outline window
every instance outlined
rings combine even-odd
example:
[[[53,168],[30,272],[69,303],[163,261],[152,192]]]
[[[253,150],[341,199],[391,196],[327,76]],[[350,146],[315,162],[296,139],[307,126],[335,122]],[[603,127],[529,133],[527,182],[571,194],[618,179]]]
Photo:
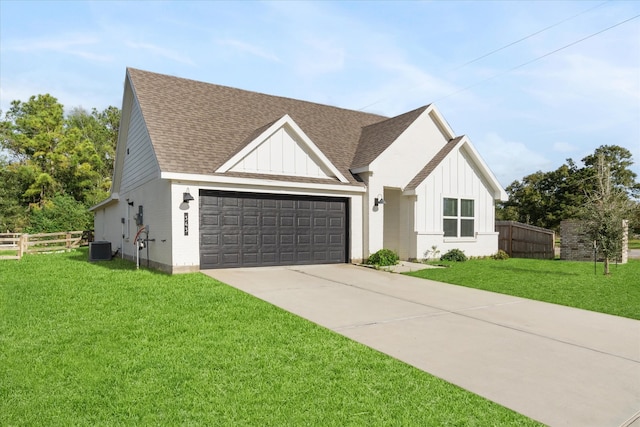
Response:
[[[475,233],[474,212],[474,200],[468,199],[443,198],[443,225],[444,237],[474,237]]]

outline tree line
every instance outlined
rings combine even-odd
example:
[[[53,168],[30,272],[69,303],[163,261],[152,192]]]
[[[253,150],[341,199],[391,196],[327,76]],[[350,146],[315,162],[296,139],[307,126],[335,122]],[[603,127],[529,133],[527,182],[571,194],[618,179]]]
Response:
[[[112,106],[100,111],[94,108],[90,112],[80,107],[71,109],[65,116],[63,105],[53,96],[46,94],[31,97],[25,102],[15,100],[2,118],[0,124],[0,232],[50,232],[93,228],[93,217],[88,208],[107,197],[110,189],[120,118],[120,110]]]
[[[604,190],[617,201],[625,201],[619,205],[621,213],[630,223],[630,228],[633,233],[640,233],[640,185],[636,180],[637,176],[630,168],[633,164],[632,155],[628,149],[615,145],[602,145],[591,154],[583,158],[580,165],[570,158],[561,166],[555,170],[547,172],[538,171],[513,182],[506,189],[508,200],[497,207],[496,218],[502,220],[511,220],[559,231],[561,221],[565,219],[585,219],[592,216],[596,200],[600,200]]]

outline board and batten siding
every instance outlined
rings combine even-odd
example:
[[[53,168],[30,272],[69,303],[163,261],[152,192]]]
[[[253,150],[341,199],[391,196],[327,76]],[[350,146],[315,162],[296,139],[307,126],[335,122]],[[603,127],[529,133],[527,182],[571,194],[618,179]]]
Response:
[[[449,154],[435,169],[416,189],[416,219],[415,228],[418,236],[417,249],[417,258],[423,258],[425,252],[436,245],[443,255],[447,250],[455,248],[463,250],[469,256],[489,255],[497,251],[497,234],[495,230],[495,206],[491,190],[465,152],[463,147]],[[443,200],[446,197],[474,199],[475,238],[443,238]]]
[[[334,178],[333,174],[322,167],[320,161],[311,154],[298,139],[292,129],[287,126],[283,126],[270,136],[256,148],[230,169],[234,172],[241,172],[298,176],[321,178]]]
[[[134,101],[132,107],[128,136],[126,144],[125,156],[120,187],[120,195],[125,194],[129,191],[159,176],[159,166],[155,156],[149,135],[138,103]]]

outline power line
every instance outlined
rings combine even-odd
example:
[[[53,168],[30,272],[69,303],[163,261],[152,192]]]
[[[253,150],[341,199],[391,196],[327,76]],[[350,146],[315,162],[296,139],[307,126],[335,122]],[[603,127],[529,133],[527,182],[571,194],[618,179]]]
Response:
[[[530,38],[541,33],[586,13],[602,6],[610,0],[608,0],[597,5],[566,18],[517,40],[462,64],[446,72],[448,73],[457,70],[487,57]],[[555,51],[529,62],[525,63],[499,74],[459,90],[434,101],[435,102],[469,89],[477,85],[505,74],[516,69],[556,52]],[[357,110],[362,111],[389,98],[387,97],[376,101],[375,101]],[[565,48],[605,31],[616,26],[622,24],[620,23],[571,44],[564,47]],[[637,16],[630,19],[635,19]],[[562,48],[557,50],[562,50]]]
[[[540,56],[511,68],[503,72],[465,87],[433,101],[437,102],[460,93],[468,90],[485,82],[489,81],[535,62],[570,47],[575,45],[600,34],[638,18],[640,14],[639,14],[589,35],[566,45]]]
[[[528,39],[568,21],[597,8],[598,8],[607,3],[608,2],[603,2],[593,7],[578,13],[574,15],[564,19],[544,28],[508,44],[496,49],[489,52],[469,61],[462,64],[448,71],[448,72],[455,71],[466,66],[476,62],[487,57],[505,49]]]

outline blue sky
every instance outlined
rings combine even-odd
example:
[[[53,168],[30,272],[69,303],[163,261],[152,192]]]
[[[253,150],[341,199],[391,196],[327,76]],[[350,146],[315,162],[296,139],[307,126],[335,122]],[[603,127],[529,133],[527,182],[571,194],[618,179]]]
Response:
[[[503,186],[538,170],[554,170],[570,157],[577,161],[602,144],[616,144],[631,150],[635,163],[633,170],[640,176],[640,17],[640,1],[547,1],[319,2],[218,2],[198,1],[138,2],[24,1],[0,0],[0,107],[4,114],[14,99],[25,101],[32,95],[50,93],[68,109],[75,107],[103,109],[110,105],[120,107],[126,66],[249,90],[393,116],[434,102],[457,135],[467,134]],[[531,35],[524,40],[473,62],[479,57]],[[592,35],[634,17],[629,21],[601,33]]]

